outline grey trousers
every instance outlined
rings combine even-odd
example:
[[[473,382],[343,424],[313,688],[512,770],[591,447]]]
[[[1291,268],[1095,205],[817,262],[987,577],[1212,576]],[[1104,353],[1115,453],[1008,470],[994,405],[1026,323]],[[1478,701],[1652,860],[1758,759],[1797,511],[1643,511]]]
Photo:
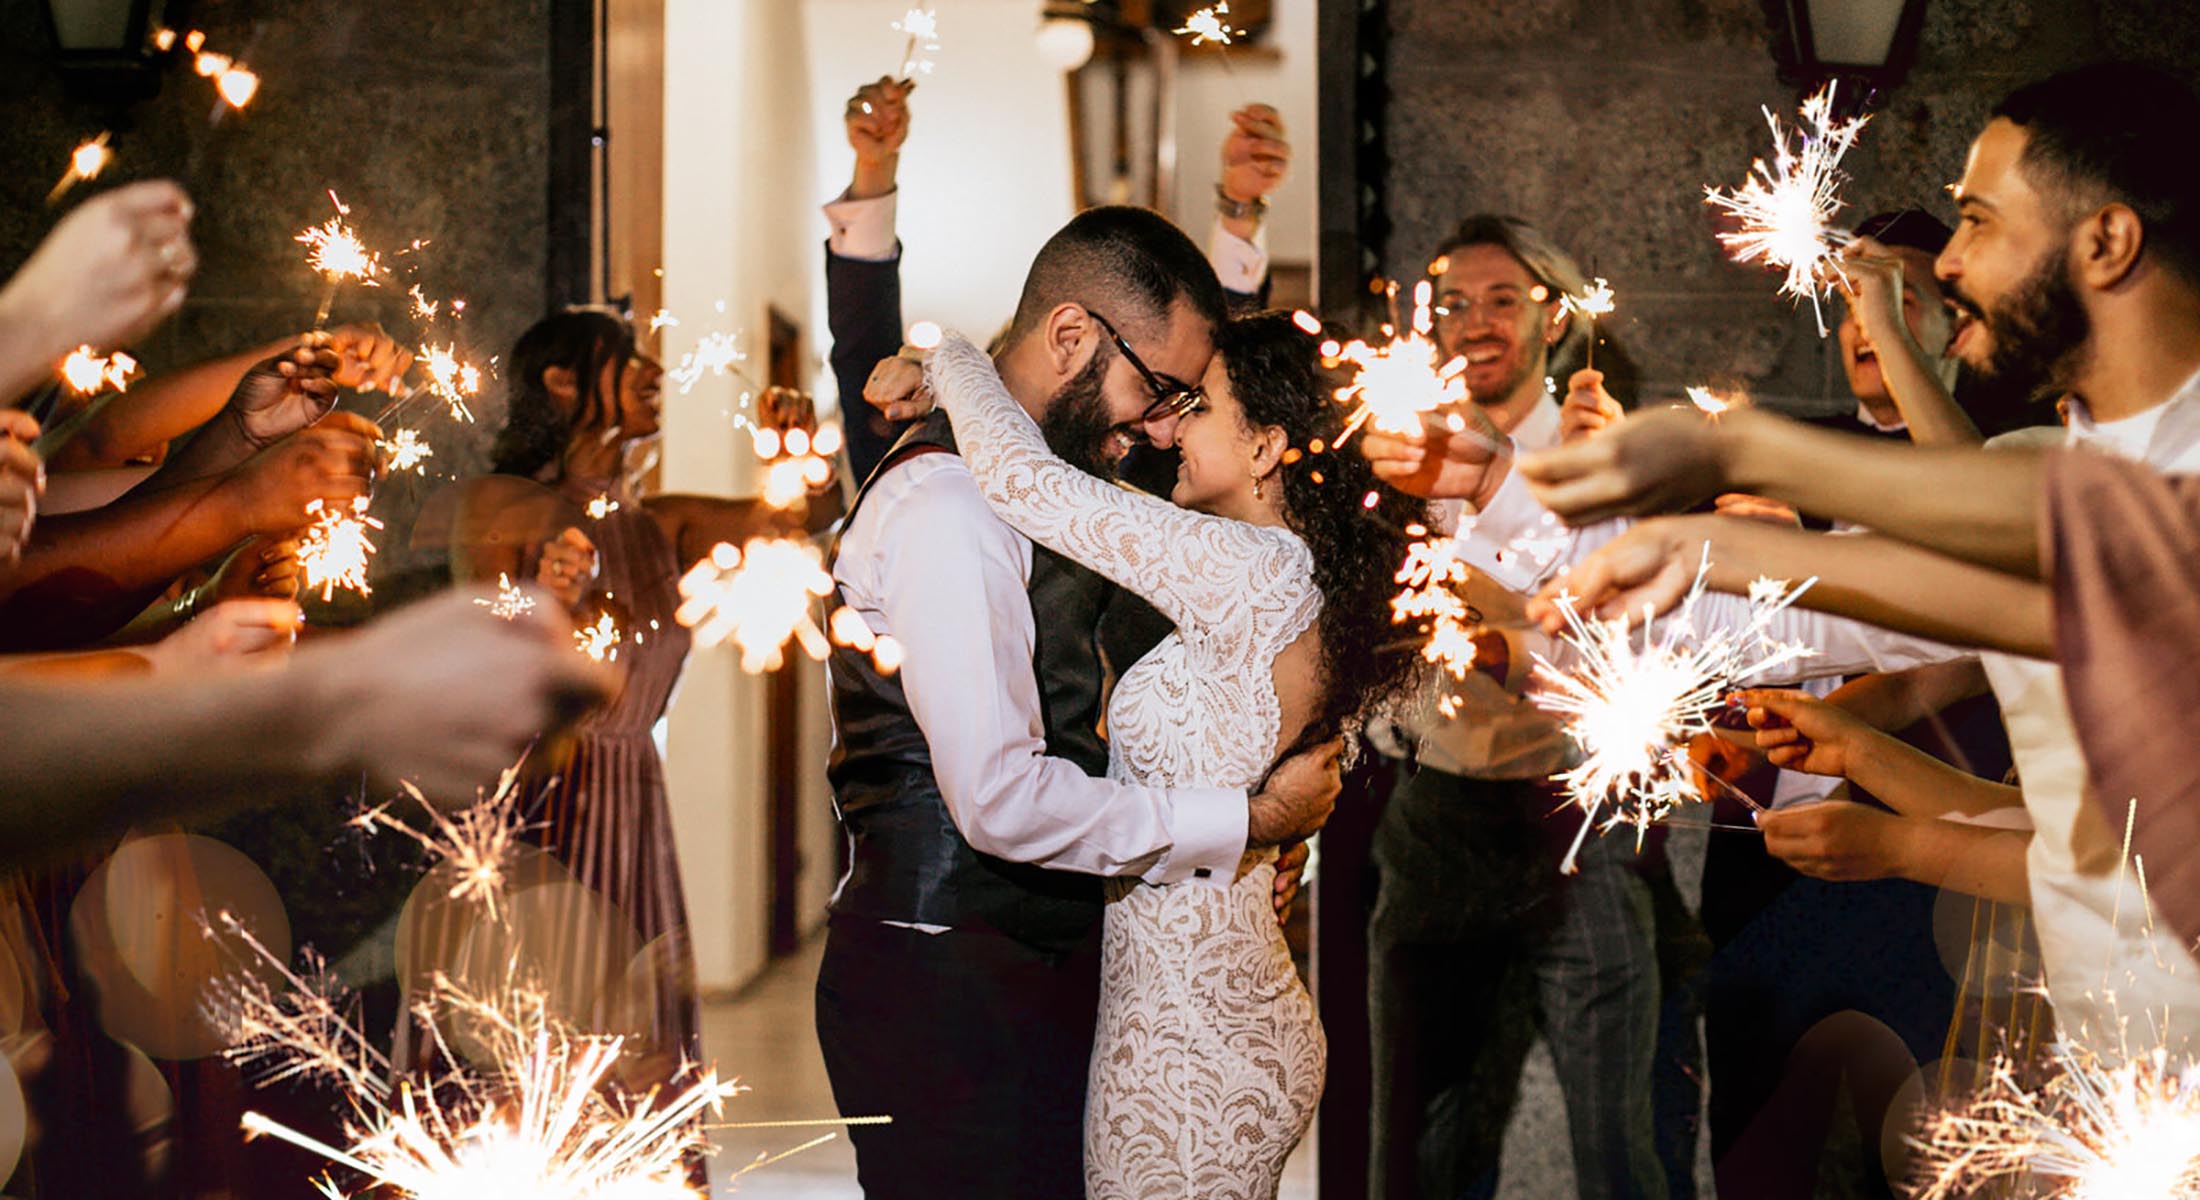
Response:
[[[1566,1108],[1579,1196],[1599,1200],[1663,1200],[1667,1190],[1655,1146],[1651,1089],[1660,996],[1650,891],[1630,866],[1632,837],[1590,838],[1575,877],[1556,874],[1557,851],[1575,827],[1571,813],[1551,814],[1551,797],[1533,782],[1471,780],[1424,768],[1404,775],[1378,827],[1373,848],[1379,883],[1369,932],[1372,1077],[1370,1200],[1454,1200],[1495,1195],[1503,1136],[1517,1098],[1524,1059],[1539,1031],[1550,1049]]]

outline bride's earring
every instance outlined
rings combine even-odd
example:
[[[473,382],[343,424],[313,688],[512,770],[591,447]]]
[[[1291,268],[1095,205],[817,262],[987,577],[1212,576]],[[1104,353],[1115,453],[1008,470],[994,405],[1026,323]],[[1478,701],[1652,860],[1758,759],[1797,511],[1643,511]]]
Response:
[[[1257,472],[1251,472],[1253,497],[1257,500],[1263,498],[1263,476]]]

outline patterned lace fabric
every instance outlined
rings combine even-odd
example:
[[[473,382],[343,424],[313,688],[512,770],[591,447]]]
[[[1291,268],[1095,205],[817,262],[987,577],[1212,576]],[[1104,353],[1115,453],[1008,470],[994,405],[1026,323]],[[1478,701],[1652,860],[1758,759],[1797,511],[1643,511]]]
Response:
[[[1248,868],[1231,886],[1117,884],[1105,921],[1103,981],[1086,1119],[1087,1193],[1096,1200],[1272,1198],[1286,1160],[1311,1121],[1322,1087],[1327,1049],[1311,999],[1299,979],[1271,907],[1274,851],[1249,856]],[[1083,473],[1051,453],[1031,418],[1011,399],[989,359],[960,336],[949,336],[927,363],[930,389],[953,421],[959,448],[994,509],[1018,531],[1146,598],[1178,628],[1121,677],[1109,704],[1110,777],[1143,785],[1251,787],[1262,778],[1278,749],[1281,716],[1271,668],[1279,653],[1309,629],[1321,607],[1308,549],[1294,533],[1188,511]]]

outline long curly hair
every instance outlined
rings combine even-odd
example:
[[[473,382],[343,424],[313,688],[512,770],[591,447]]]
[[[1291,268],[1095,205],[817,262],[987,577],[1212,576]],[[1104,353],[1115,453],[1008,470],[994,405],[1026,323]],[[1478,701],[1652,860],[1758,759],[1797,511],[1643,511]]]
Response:
[[[520,336],[506,359],[507,419],[491,450],[493,472],[533,477],[562,457],[576,429],[607,428],[617,417],[618,395],[599,395],[599,383],[608,364],[614,381],[620,379],[635,350],[635,335],[629,323],[604,311],[570,308],[542,318]],[[573,413],[564,412],[543,383],[543,373],[554,366],[573,371],[579,391]]]
[[[1278,468],[1285,521],[1308,545],[1323,604],[1316,625],[1325,693],[1299,744],[1312,744],[1354,727],[1413,683],[1419,657],[1401,646],[1389,603],[1397,588],[1396,575],[1414,538],[1406,527],[1427,523],[1426,504],[1379,481],[1359,452],[1332,450],[1349,414],[1333,397],[1343,380],[1322,365],[1319,337],[1306,333],[1288,313],[1274,312],[1239,318],[1221,327],[1215,342],[1247,428],[1281,427],[1292,450]]]

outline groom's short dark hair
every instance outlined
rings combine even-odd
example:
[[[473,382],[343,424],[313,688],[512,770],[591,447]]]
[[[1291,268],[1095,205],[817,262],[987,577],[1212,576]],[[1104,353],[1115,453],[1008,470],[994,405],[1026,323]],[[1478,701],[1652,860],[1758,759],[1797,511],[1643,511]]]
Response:
[[[1102,206],[1080,213],[1045,243],[1033,262],[1007,339],[1013,343],[1035,331],[1048,313],[1063,303],[1076,303],[1097,311],[1126,331],[1152,332],[1166,324],[1171,307],[1180,299],[1211,325],[1220,326],[1227,318],[1227,303],[1216,272],[1192,240],[1166,218],[1150,210],[1128,206]]]

